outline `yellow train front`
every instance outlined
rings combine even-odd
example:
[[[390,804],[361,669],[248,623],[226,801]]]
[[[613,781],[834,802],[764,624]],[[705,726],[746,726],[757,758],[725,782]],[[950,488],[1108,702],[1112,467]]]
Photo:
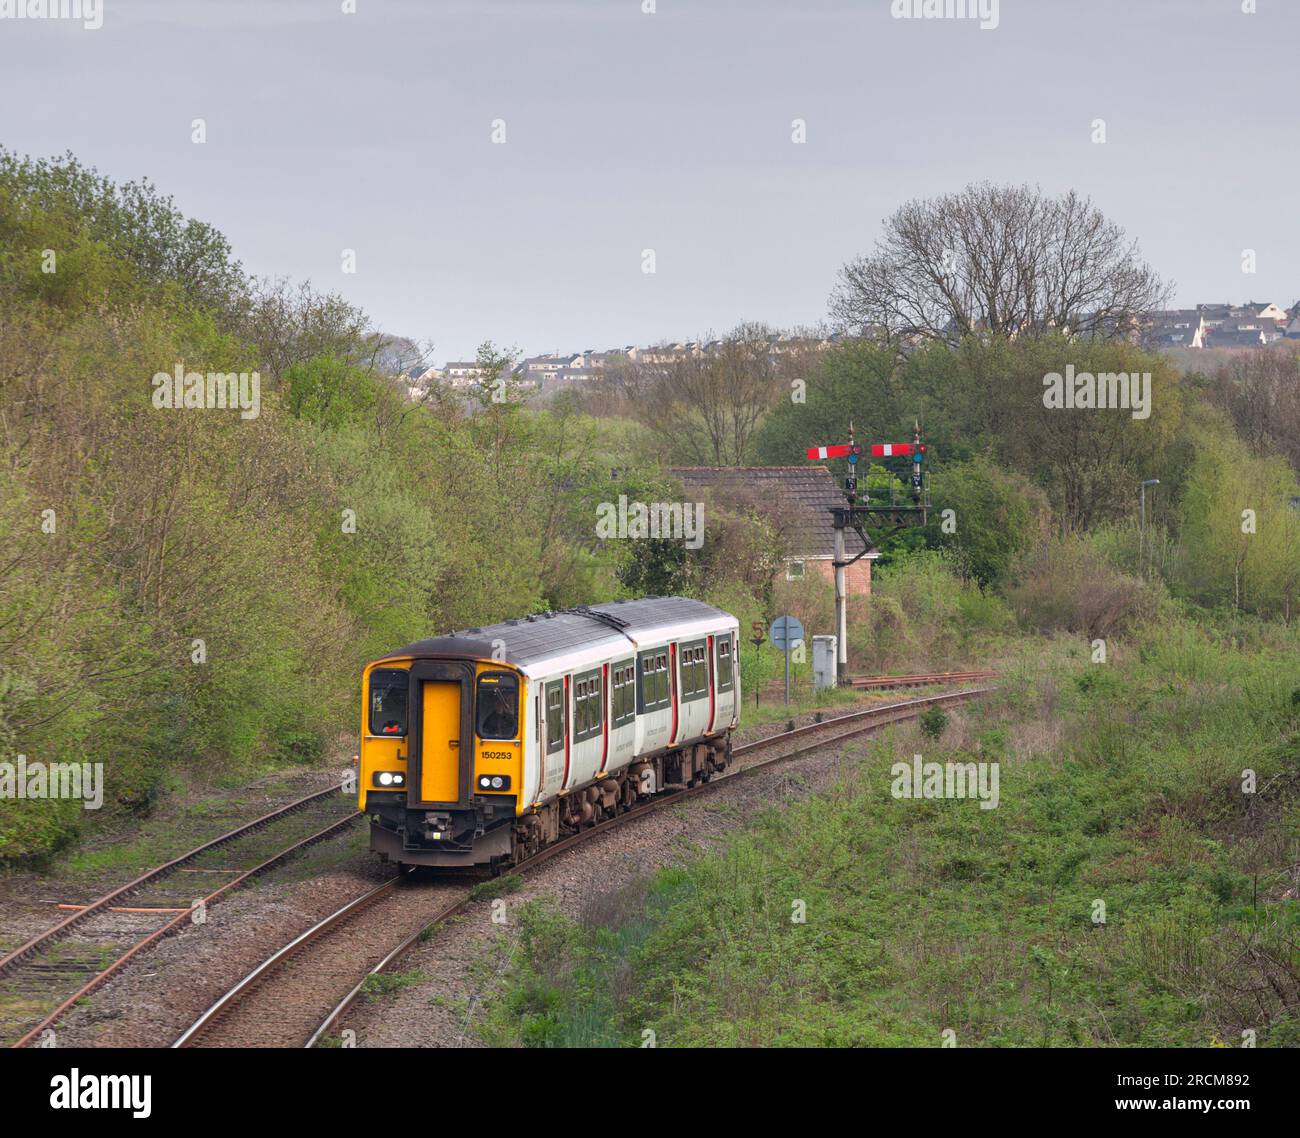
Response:
[[[359,806],[369,817],[372,850],[401,864],[501,868],[674,785],[694,785],[726,767],[740,703],[736,618],[691,598],[668,597],[625,601],[548,613],[417,642],[368,665],[363,674]]]

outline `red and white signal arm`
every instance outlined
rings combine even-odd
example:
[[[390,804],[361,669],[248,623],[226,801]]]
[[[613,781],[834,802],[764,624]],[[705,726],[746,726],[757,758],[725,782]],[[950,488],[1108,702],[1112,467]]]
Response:
[[[925,445],[907,444],[874,444],[871,449],[871,453],[875,457],[907,456],[915,453],[925,453]]]
[[[831,458],[848,457],[861,449],[848,444],[819,447],[810,447],[807,451],[807,459],[812,460],[823,460]]]

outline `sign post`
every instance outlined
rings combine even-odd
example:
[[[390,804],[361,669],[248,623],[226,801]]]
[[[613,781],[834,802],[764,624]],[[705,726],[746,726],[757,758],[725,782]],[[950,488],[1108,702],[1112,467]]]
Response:
[[[771,625],[771,638],[773,646],[784,651],[785,655],[785,702],[788,706],[790,700],[790,651],[802,642],[804,634],[803,626],[799,620],[791,616],[780,616]]]
[[[755,684],[754,684],[756,709],[759,705],[759,696],[761,688],[761,681],[759,677],[761,670],[761,647],[765,640],[763,621],[753,621],[752,626],[753,636],[750,641],[755,645],[756,651]]]

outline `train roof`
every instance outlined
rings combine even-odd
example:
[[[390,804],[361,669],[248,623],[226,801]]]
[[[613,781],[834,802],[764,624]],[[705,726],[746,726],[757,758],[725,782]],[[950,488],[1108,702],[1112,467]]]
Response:
[[[701,623],[734,623],[736,619],[724,611],[700,601],[679,597],[659,597],[611,602],[534,615],[418,641],[387,654],[383,659],[428,658],[496,659],[523,667],[543,660],[603,646],[615,647],[650,637],[656,630]]]

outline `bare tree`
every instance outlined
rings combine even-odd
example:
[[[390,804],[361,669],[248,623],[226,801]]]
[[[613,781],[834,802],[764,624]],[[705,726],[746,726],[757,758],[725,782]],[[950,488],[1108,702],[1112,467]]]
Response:
[[[367,350],[372,358],[374,369],[383,375],[398,376],[427,369],[432,356],[433,344],[428,341],[421,342],[408,337],[376,332],[367,337]]]
[[[741,465],[745,460],[752,434],[781,391],[780,378],[785,369],[773,349],[774,336],[765,325],[750,322],[739,325],[716,345],[691,351],[651,350],[651,362],[639,363],[624,377],[625,391],[640,420],[666,442],[668,451],[682,460],[702,465]]]
[[[1275,452],[1284,454],[1295,469],[1300,472],[1300,354],[1289,344],[1245,352],[1236,351],[1213,373],[1209,385],[1210,397],[1230,414],[1239,433],[1255,455],[1260,456]]]
[[[887,220],[873,253],[845,263],[830,301],[832,314],[845,328],[891,339],[931,338],[954,341],[975,331],[1021,337],[1052,329],[1110,338],[1128,334],[1142,314],[1165,304],[1171,290],[1140,257],[1137,243],[1074,190],[1054,199],[1029,186],[1007,187],[981,183],[938,198],[908,202]]]
[[[236,330],[256,347],[260,370],[276,384],[290,366],[323,355],[331,355],[365,366],[373,364],[377,343],[368,333],[370,321],[362,311],[338,295],[314,291],[309,283],[292,284],[284,278],[259,280],[253,284],[249,298],[236,318]]]

